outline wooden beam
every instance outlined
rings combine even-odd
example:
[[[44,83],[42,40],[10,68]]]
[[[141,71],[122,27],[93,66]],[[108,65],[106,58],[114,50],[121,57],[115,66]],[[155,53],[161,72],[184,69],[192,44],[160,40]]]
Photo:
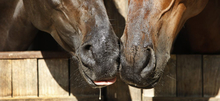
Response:
[[[6,52],[0,52],[0,59],[21,59],[30,58],[28,59],[35,58],[69,58],[72,56],[68,53],[66,52],[62,52],[46,51],[14,51],[8,52],[8,51]]]
[[[210,97],[144,97],[142,101],[220,101],[220,98]]]
[[[82,96],[67,97],[43,97],[29,98],[6,98],[0,99],[0,101],[99,101],[98,98],[98,96],[92,96],[84,95]],[[103,99],[100,101],[104,101],[104,99]]]
[[[37,87],[37,59],[20,59],[18,60],[12,60],[12,64],[11,62],[12,68],[12,94],[13,96],[11,97],[37,97],[37,92],[38,94]]]
[[[11,97],[12,93],[11,90],[12,92],[11,81],[12,83],[11,78],[11,60],[0,60],[0,98],[5,97]]]
[[[177,55],[177,89],[177,96],[180,97],[202,97],[202,63],[202,56],[200,55]]]
[[[38,60],[39,82],[39,96],[42,97],[65,97],[69,96],[69,81],[68,74],[69,76],[68,67],[68,59],[40,59]]]
[[[92,96],[84,95],[82,96],[66,97],[46,97],[40,98],[42,97],[38,98],[39,97],[35,98],[6,98],[0,99],[0,101],[98,101],[98,100],[97,96]],[[220,98],[210,97],[144,97],[142,101],[220,101]],[[104,101],[104,99],[103,99],[100,101]],[[121,100],[123,100],[122,98]]]
[[[204,84],[203,89],[204,98],[205,97],[220,97],[219,88],[220,90],[220,64],[219,59],[220,61],[220,56],[218,55],[206,55],[204,56],[203,57],[203,86]]]

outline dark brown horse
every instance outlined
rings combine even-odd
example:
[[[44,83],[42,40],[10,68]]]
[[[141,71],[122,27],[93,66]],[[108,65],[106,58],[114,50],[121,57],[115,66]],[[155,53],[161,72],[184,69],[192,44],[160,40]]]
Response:
[[[117,61],[119,56],[119,48],[118,39],[113,31],[108,18],[104,5],[103,0],[1,0],[0,3],[0,51],[11,51],[26,50],[29,46],[35,37],[38,30],[44,31],[52,35],[53,38],[67,51],[78,58],[80,66],[79,69],[81,73],[89,84],[94,87],[106,86],[111,84],[115,82],[116,78],[118,63]]]
[[[165,66],[170,57],[171,48],[174,41],[177,35],[188,19],[193,18],[186,23],[187,30],[189,31],[188,36],[189,41],[190,45],[192,51],[199,53],[203,53],[220,52],[220,47],[219,43],[220,33],[219,26],[220,28],[220,2],[217,0],[128,0],[128,11],[127,22],[125,30],[123,35],[121,39],[122,40],[121,61],[120,75],[123,80],[129,84],[138,87],[150,87],[154,86],[161,76],[163,72]],[[197,15],[199,17],[192,18]]]

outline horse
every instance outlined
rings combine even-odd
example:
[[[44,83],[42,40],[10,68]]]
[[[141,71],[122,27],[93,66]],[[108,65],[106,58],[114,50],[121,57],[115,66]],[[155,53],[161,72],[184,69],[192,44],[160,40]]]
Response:
[[[74,57],[76,57],[79,62],[79,70],[80,72],[87,82],[90,85],[94,88],[98,88],[106,86],[113,84],[116,80],[117,70],[119,63],[119,40],[115,34],[109,21],[106,10],[104,5],[103,0],[1,0],[0,3],[0,51],[22,51],[28,49],[28,48],[37,34],[38,30],[43,31],[48,33],[55,39],[57,43]]]
[[[121,66],[119,69],[121,79],[130,85],[141,88],[150,88],[154,87],[159,80],[164,70],[165,66],[169,59],[173,44],[178,34],[184,25],[188,31],[187,35],[188,39],[187,41],[190,43],[190,50],[196,53],[205,53],[220,52],[220,46],[217,44],[219,43],[220,31],[219,29],[220,25],[220,18],[219,14],[220,10],[220,4],[218,0],[154,0],[128,0],[128,10],[126,26],[122,37],[121,38],[122,43],[121,46],[121,54],[120,58]],[[189,21],[186,23],[187,19]]]

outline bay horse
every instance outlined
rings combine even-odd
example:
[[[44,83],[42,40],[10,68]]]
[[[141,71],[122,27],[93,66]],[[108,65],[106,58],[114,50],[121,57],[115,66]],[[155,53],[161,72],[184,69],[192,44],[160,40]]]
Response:
[[[32,42],[35,37],[38,30],[40,30],[49,33],[59,44],[61,46],[73,56],[76,56],[78,60],[80,65],[79,70],[87,82],[94,88],[99,87],[107,86],[114,83],[116,80],[117,69],[119,64],[118,62],[119,54],[119,48],[118,39],[113,30],[108,18],[104,4],[102,0],[1,0],[0,3],[0,51],[17,51],[26,50]]]
[[[196,53],[205,53],[220,52],[220,39],[220,2],[217,0],[128,0],[128,10],[126,26],[122,37],[121,38],[122,43],[121,46],[121,55],[120,59],[121,63],[121,67],[119,70],[121,79],[125,81],[126,83],[136,87],[145,88],[151,88],[157,83],[161,76],[164,70],[166,64],[169,60],[172,46],[179,32],[184,25],[186,23],[186,27],[189,32],[188,37],[191,49],[193,51]],[[189,22],[185,22],[189,19]]]

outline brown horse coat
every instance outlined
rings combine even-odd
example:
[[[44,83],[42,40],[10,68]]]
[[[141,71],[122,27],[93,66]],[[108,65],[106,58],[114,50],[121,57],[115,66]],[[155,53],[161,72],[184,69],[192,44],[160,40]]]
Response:
[[[188,19],[193,17],[206,10],[211,9],[208,7],[204,10],[205,6],[213,2],[217,2],[217,0],[128,0],[128,12],[126,26],[124,33],[121,39],[122,43],[121,48],[121,62],[120,75],[123,80],[127,83],[134,86],[139,87],[150,87],[154,86],[159,79],[170,56],[172,45],[176,37],[183,26]],[[203,34],[198,33],[201,29],[208,31],[210,27],[206,27],[203,25],[195,25],[191,24],[192,20],[191,19],[186,26],[190,32],[190,36],[192,36],[192,39],[190,39],[191,46],[195,50],[202,50],[208,52],[208,48],[203,50],[203,48],[209,47],[208,39],[213,39],[212,41],[218,42],[217,39],[212,36],[206,34],[204,30]],[[215,29],[219,27],[218,19],[220,18],[214,13],[219,11],[214,9],[209,12],[210,15],[214,15],[212,20],[204,21],[207,25],[214,25]],[[217,36],[218,30],[216,30],[210,33],[212,33]],[[197,40],[204,39],[206,36],[207,40],[202,40],[201,43]],[[195,30],[193,29],[199,26],[202,27]],[[204,17],[199,20],[205,19]],[[192,33],[197,33],[196,35]],[[216,23],[213,22],[216,21]]]
[[[117,70],[118,64],[119,52],[119,48],[118,39],[113,30],[108,18],[104,5],[103,0],[1,0],[0,3],[0,51],[8,51],[23,50],[27,49],[33,40],[36,35],[37,31],[40,30],[49,33],[63,48],[74,56],[76,56],[79,61],[79,69],[81,73],[89,84],[94,87],[100,87],[108,85],[114,83],[116,79]]]

